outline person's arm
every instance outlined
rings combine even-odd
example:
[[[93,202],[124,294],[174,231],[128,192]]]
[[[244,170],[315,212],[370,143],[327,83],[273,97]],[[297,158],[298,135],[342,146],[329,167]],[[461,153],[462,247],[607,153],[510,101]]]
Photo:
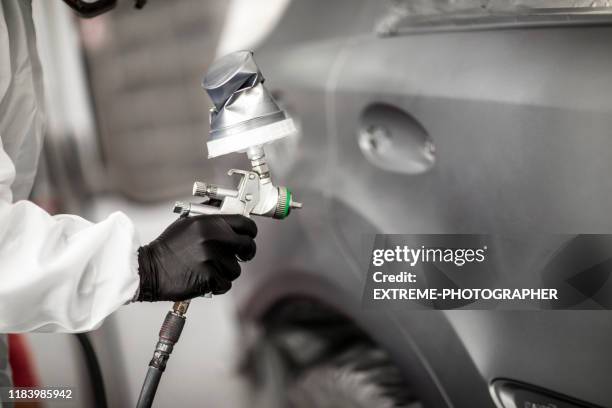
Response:
[[[16,174],[13,163],[3,149],[0,135],[0,332],[41,331],[69,332],[90,330],[97,327],[105,317],[130,300],[145,301],[173,301],[189,299],[208,293],[221,294],[228,291],[242,271],[237,259],[248,261],[254,257],[256,250],[254,239],[257,233],[256,223],[241,215],[206,215],[177,219],[158,238],[140,248],[131,222],[124,214],[116,212],[96,225],[74,215],[50,215],[29,201],[12,202],[11,185]]]
[[[15,166],[3,148],[0,133],[0,332],[41,331],[72,332],[89,330],[98,326],[106,316],[130,300],[147,301],[184,300],[210,292],[217,294],[225,293],[242,271],[236,259],[250,260],[255,254],[254,238],[258,229],[253,221],[240,215],[213,215],[179,219],[172,224],[152,243],[139,247],[132,223],[123,213],[116,213],[96,225],[74,215],[52,216],[32,203],[25,201],[13,203],[12,189],[15,178]],[[42,102],[40,70],[36,54],[30,1],[3,1],[0,10],[0,82],[1,132],[18,138],[37,136],[31,126],[39,126],[42,119],[36,112]],[[36,160],[34,151],[29,151],[24,159]]]
[[[14,165],[2,147],[0,134],[0,332],[46,331],[51,332],[70,332],[91,330],[101,324],[104,318],[121,306],[132,299],[139,286],[137,253],[139,244],[131,221],[123,213],[115,213],[96,225],[75,215],[62,215],[52,216],[39,207],[28,201],[12,202],[11,185],[15,176]]]

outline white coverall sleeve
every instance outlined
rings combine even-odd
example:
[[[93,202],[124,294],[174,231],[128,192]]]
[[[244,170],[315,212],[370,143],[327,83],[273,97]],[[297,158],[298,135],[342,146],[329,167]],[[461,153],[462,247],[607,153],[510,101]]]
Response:
[[[2,147],[0,134],[0,333],[32,331],[59,332],[73,332],[90,330],[99,326],[106,317],[122,305],[132,299],[138,287],[137,256],[138,241],[131,221],[122,213],[114,213],[101,223],[94,224],[74,215],[62,215],[52,216],[39,207],[28,201],[12,202],[11,185],[15,176],[15,166]]]

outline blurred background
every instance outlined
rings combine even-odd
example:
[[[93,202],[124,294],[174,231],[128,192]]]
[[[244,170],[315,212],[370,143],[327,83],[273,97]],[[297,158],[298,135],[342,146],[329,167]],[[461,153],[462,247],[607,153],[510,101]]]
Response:
[[[217,56],[236,50],[254,48],[273,28],[285,9],[288,0],[274,0],[265,2],[212,0],[152,1],[141,11],[135,11],[131,1],[120,1],[114,11],[89,20],[79,19],[62,1],[34,0],[39,52],[44,69],[48,128],[43,160],[32,196],[33,200],[52,213],[73,213],[93,221],[100,220],[115,211],[123,211],[133,220],[143,243],[153,240],[175,217],[171,210],[174,201],[189,196],[193,180],[200,179],[227,182],[228,159],[206,160],[209,100],[200,85],[208,66]],[[231,295],[193,302],[190,313],[192,317],[173,356],[156,399],[157,406],[171,406],[180,395],[181,406],[195,406],[203,400],[209,406],[243,406],[245,396],[234,372],[236,364],[234,314]],[[107,319],[102,327],[91,335],[105,376],[109,406],[131,406],[135,404],[163,317],[171,305],[134,303],[125,307]],[[41,385],[70,385],[77,388],[77,406],[89,406],[91,395],[89,376],[76,338],[70,335],[32,334],[28,337]]]
[[[209,101],[199,82],[214,58],[239,49],[253,49],[269,90],[297,124],[298,134],[265,147],[275,181],[292,187],[305,208],[282,223],[258,218],[258,253],[228,295],[194,301],[184,332],[173,353],[155,399],[156,406],[297,408],[386,407],[496,408],[490,391],[510,379],[545,396],[568,395],[554,406],[612,407],[611,317],[583,293],[567,311],[527,313],[478,310],[414,312],[400,306],[376,311],[362,306],[372,234],[497,234],[515,238],[540,234],[609,234],[612,230],[612,159],[611,2],[606,0],[213,0],[149,1],[143,10],[133,10],[133,1],[119,1],[117,9],[88,21],[77,18],[61,0],[33,0],[39,48],[44,74],[48,126],[43,159],[31,199],[51,213],[75,213],[95,222],[121,210],[133,220],[143,243],[153,240],[176,217],[171,211],[174,201],[188,199],[194,179],[229,185],[228,168],[249,168],[245,156],[232,155],[206,160]],[[131,304],[124,306],[90,336],[102,367],[110,407],[134,406],[164,317],[171,304]],[[34,377],[47,386],[67,385],[76,388],[75,406],[92,406],[92,390],[85,355],[73,335],[27,334]],[[491,266],[493,273],[511,273],[519,268],[532,268],[529,242],[512,239],[511,245],[500,247]]]

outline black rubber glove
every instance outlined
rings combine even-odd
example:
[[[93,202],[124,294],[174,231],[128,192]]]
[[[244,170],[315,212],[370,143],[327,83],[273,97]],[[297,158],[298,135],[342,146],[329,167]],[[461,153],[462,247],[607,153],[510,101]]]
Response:
[[[241,269],[236,258],[246,262],[254,257],[256,250],[254,239],[257,233],[257,226],[252,220],[241,215],[203,215],[191,217],[180,218],[172,224],[155,240],[139,249],[138,254],[140,285],[137,301],[177,301],[189,299],[209,293],[220,294],[227,292],[231,287],[231,282],[240,275]]]

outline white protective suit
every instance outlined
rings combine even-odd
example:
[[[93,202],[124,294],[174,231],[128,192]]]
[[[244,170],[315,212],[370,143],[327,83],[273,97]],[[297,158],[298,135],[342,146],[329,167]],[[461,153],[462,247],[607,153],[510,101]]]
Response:
[[[72,214],[52,216],[27,200],[36,172],[43,137],[42,76],[37,55],[30,0],[0,0],[0,333],[32,331],[61,332],[74,332],[91,330],[99,326],[105,317],[133,298],[138,287],[137,258],[138,241],[131,221],[123,213],[115,213],[96,225]],[[7,384],[9,378],[6,357],[6,338],[0,334],[0,386]]]

